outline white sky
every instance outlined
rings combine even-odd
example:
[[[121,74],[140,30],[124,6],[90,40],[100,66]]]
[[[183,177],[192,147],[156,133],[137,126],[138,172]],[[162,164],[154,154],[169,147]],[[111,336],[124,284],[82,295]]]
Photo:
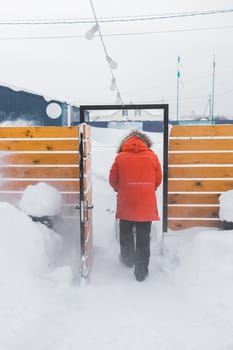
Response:
[[[212,87],[212,72],[213,54],[216,58],[215,93],[215,114],[233,115],[233,53],[232,44],[233,22],[233,13],[183,18],[123,23],[101,24],[101,30],[103,34],[144,32],[232,26],[232,28],[218,30],[194,31],[128,36],[105,36],[104,40],[109,54],[119,65],[114,72],[121,95],[124,103],[170,103],[170,118],[176,118],[176,95],[177,58],[179,54],[182,64],[180,86],[180,115],[190,115],[194,113],[209,114],[208,100]],[[83,35],[91,28],[91,24],[76,24],[74,25],[0,26],[0,35],[1,69],[0,81],[28,89],[57,98],[75,102],[79,104],[115,104],[116,93],[109,90],[111,77],[101,42],[98,37],[90,41],[84,38],[25,40],[2,40],[10,37]],[[169,0],[158,1],[152,0],[120,0],[116,1],[93,0],[97,17],[151,15],[166,13],[190,12],[233,8],[233,0]],[[58,1],[0,0],[1,9],[0,20],[23,19],[45,19],[93,17],[89,1],[74,0]]]

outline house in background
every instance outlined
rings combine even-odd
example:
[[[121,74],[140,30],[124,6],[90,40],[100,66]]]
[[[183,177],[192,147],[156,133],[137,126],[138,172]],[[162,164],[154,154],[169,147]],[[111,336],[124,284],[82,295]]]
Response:
[[[9,85],[0,85],[0,123],[24,123],[25,125],[48,126],[70,125],[72,121],[79,121],[79,108],[66,102],[48,98],[44,96],[28,91],[18,89]]]
[[[111,110],[107,112],[105,111],[94,111],[94,113],[90,113],[87,121],[90,125],[98,127],[104,127],[122,129],[136,129],[145,131],[156,132],[163,132],[163,109],[159,110],[131,109],[123,109],[121,110]]]

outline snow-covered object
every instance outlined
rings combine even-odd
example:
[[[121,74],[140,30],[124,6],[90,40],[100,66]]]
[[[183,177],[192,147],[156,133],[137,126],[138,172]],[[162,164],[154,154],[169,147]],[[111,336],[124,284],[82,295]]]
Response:
[[[43,285],[43,277],[48,275],[59,253],[62,242],[61,237],[53,231],[49,229],[44,225],[35,223],[24,213],[9,203],[0,202],[0,221],[1,225],[0,236],[0,324],[1,330],[0,334],[0,350],[7,350],[5,346],[1,348],[2,344],[7,344],[12,341],[19,341],[18,336],[24,327],[29,327],[42,311],[44,306],[45,300]],[[11,349],[17,349],[17,345]],[[18,349],[22,348],[20,345]]]
[[[25,190],[19,203],[19,207],[22,211],[28,215],[39,217],[48,216],[53,216],[57,215],[61,212],[62,204],[62,198],[60,193],[53,187],[45,183],[41,182],[35,185],[29,185]]]
[[[219,198],[220,208],[219,213],[219,217],[221,221],[224,221],[233,222],[233,190],[229,190],[221,194]]]
[[[58,236],[51,230],[42,225],[35,224],[28,216],[12,205],[4,202],[0,202],[1,241],[0,248],[0,285],[5,277],[10,279],[29,280],[29,275],[39,275],[42,271],[46,270],[50,263],[50,259],[53,249],[52,244],[57,244],[57,240]],[[53,234],[53,239],[50,238],[51,234]]]

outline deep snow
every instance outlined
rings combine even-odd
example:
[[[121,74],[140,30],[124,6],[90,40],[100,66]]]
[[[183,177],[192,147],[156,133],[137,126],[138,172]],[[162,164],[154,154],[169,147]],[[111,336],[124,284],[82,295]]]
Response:
[[[115,202],[115,195],[108,183],[108,171],[114,157],[116,148],[125,130],[93,129],[94,228],[93,267],[89,283],[82,287],[74,282],[73,261],[62,257],[72,255],[69,233],[61,235],[39,223],[35,223],[22,211],[7,203],[0,203],[0,218],[1,222],[0,249],[0,350],[75,350],[79,349],[150,350],[233,350],[233,230],[226,231],[202,228],[195,228],[176,232],[170,231],[162,237],[160,224],[153,224],[151,247],[150,276],[142,284],[134,280],[133,270],[122,266],[118,260],[119,248],[114,218]],[[154,148],[161,158],[162,143],[160,134],[151,134],[155,142]],[[24,201],[26,208],[31,199],[29,194]],[[158,194],[161,209],[161,187]],[[225,207],[232,208],[230,199]],[[37,209],[44,213],[42,204]]]

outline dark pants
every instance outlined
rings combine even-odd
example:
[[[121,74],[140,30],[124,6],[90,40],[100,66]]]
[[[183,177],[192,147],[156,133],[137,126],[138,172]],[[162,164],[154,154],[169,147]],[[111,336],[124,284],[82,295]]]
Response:
[[[120,244],[121,256],[122,260],[126,262],[129,261],[129,266],[133,266],[135,263],[135,270],[142,269],[148,271],[149,260],[150,256],[150,240],[151,222],[135,222],[123,220],[120,220]]]

